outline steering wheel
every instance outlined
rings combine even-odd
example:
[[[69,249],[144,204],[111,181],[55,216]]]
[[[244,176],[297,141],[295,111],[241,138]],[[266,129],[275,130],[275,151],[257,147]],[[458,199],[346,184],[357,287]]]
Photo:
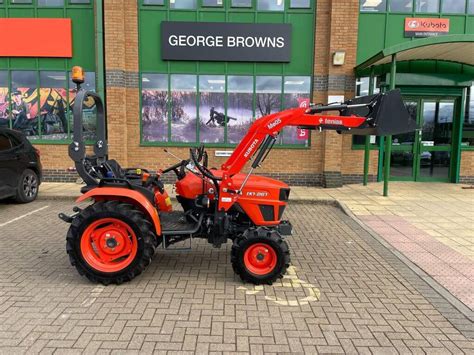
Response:
[[[189,164],[190,160],[189,159],[187,160],[183,160],[180,162],[175,164],[168,168],[161,171],[163,175],[173,170],[178,178],[178,179],[182,179],[185,175],[185,174],[184,170],[185,166]]]

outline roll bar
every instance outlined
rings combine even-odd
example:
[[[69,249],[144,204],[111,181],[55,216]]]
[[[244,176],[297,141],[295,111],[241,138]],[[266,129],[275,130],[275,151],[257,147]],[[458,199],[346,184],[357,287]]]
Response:
[[[87,159],[91,160],[94,159],[99,165],[107,160],[108,150],[108,144],[106,138],[106,124],[104,106],[103,101],[97,93],[81,89],[79,83],[77,86],[77,93],[73,107],[73,140],[69,147],[68,151],[70,158],[74,161],[77,172],[87,185],[98,185],[97,181],[84,166]],[[94,156],[86,156],[86,147],[83,134],[83,118],[84,102],[89,98],[93,98],[96,106],[97,114],[96,141],[94,144]]]

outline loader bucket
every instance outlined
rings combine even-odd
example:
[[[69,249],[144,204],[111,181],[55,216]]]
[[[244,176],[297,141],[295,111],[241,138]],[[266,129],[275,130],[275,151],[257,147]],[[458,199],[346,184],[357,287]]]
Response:
[[[366,107],[358,108],[350,108],[344,111],[342,115],[353,115],[364,116],[368,118],[366,125],[363,127],[344,132],[357,135],[374,135],[378,136],[393,135],[411,132],[417,129],[416,121],[410,116],[406,107],[403,101],[399,90],[392,90],[382,94],[366,96],[350,100],[347,105],[369,104],[373,104]]]

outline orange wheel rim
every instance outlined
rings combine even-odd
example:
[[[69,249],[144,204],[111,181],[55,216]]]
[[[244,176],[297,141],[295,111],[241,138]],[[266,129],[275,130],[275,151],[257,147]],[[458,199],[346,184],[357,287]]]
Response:
[[[81,253],[85,261],[93,268],[99,271],[107,273],[112,273],[121,271],[131,264],[137,254],[138,244],[136,234],[128,224],[118,219],[112,218],[102,218],[89,225],[83,233],[80,244]]]
[[[247,248],[244,254],[244,263],[247,270],[254,274],[259,276],[266,275],[272,272],[275,268],[277,264],[277,255],[275,251],[272,247],[265,243],[256,243]]]

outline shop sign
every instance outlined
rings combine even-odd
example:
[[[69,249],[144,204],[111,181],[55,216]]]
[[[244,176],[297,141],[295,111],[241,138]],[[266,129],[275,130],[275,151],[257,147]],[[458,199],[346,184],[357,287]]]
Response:
[[[291,58],[291,24],[250,24],[238,23],[194,22],[163,21],[161,25],[161,55],[163,60],[215,61],[242,62],[289,62]]]
[[[424,37],[433,37],[441,35],[444,35],[449,33],[450,24],[449,19],[445,18],[405,18],[405,37],[415,37],[419,38]]]
[[[47,57],[72,58],[72,24],[70,18],[0,18],[0,33],[4,34],[2,38],[2,43],[0,47],[0,57]]]

